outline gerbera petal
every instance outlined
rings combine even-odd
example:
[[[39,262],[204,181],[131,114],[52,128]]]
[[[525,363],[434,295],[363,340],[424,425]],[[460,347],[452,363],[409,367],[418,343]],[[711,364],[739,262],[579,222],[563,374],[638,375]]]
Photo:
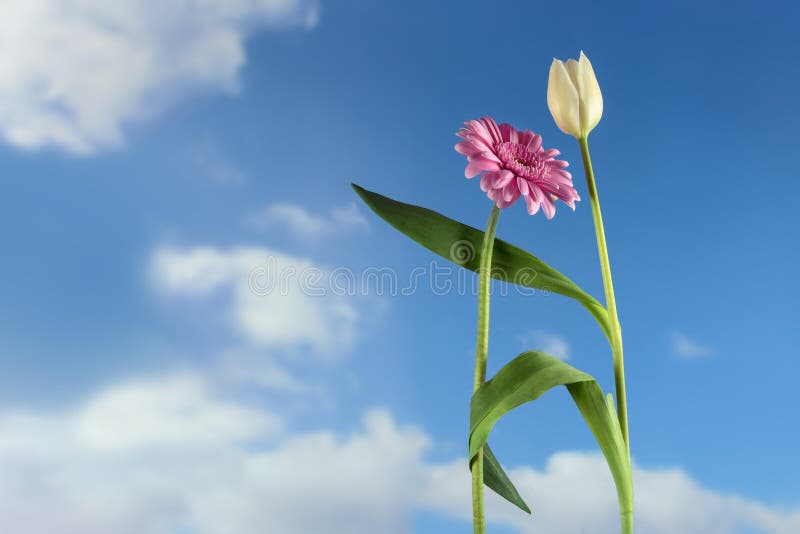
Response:
[[[493,161],[499,164],[502,164],[501,160],[497,157],[493,151],[485,151],[481,153],[481,156],[491,161]]]
[[[506,123],[502,123],[499,127],[501,132],[502,140],[504,142],[510,142],[510,137],[511,133],[514,129],[510,124]]]
[[[455,150],[463,155],[469,156],[474,154],[478,154],[482,151],[477,148],[474,144],[468,141],[463,141],[455,144]]]
[[[527,147],[535,134],[529,130],[520,131],[519,136],[519,144]]]
[[[510,183],[503,188],[503,200],[511,202],[516,201],[520,195],[520,191],[515,181],[512,180]]]
[[[571,202],[575,197],[575,193],[573,188],[565,186],[562,187],[551,191],[550,192],[551,195],[565,202]]]
[[[494,184],[495,187],[502,188],[506,186],[515,176],[514,172],[504,169],[497,172],[497,178]]]
[[[530,196],[539,204],[544,196],[543,191],[539,187],[539,186],[533,183],[529,183]]]
[[[524,179],[520,177],[517,177],[517,185],[520,192],[523,196],[528,196],[529,192],[528,182]]]
[[[542,139],[541,135],[534,134],[532,139],[528,142],[527,149],[533,152],[537,152],[541,149],[542,143]]]
[[[541,202],[542,209],[547,219],[552,219],[555,214],[555,206],[552,200],[548,195],[544,195]]]
[[[479,119],[472,121],[471,126],[472,130],[478,135],[485,139],[488,143],[492,144],[494,142],[492,134],[489,129],[487,125],[483,119]]]
[[[465,175],[468,178],[472,178],[484,171],[495,171],[500,169],[499,164],[478,155],[469,157],[469,163],[466,168]]]
[[[527,210],[530,215],[534,215],[538,212],[541,204],[537,201],[529,194],[524,197],[527,205]]]
[[[498,143],[502,142],[502,137],[500,129],[494,119],[489,116],[484,117],[480,120],[485,124],[487,129],[489,132],[494,143]]]
[[[559,183],[563,182],[572,185],[572,176],[570,172],[559,168],[549,167],[546,177]]]
[[[491,140],[484,137],[475,133],[471,132],[464,138],[468,141],[472,143],[475,147],[481,151],[494,151],[494,145]]]
[[[482,141],[488,146],[492,146],[494,143],[492,135],[487,128],[484,123],[479,120],[473,120],[466,123],[473,135]]]
[[[547,176],[556,183],[572,186],[572,176],[568,171],[564,171],[560,169],[551,169]]]

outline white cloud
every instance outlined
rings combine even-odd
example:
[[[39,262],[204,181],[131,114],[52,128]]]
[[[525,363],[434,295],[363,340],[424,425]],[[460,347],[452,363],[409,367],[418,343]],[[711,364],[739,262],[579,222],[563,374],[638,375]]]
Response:
[[[185,496],[194,484],[207,483],[237,464],[234,460],[239,450],[257,440],[262,443],[277,437],[283,424],[282,418],[217,395],[204,378],[188,373],[171,377],[123,383],[101,391],[73,409],[51,413],[14,410],[0,413],[0,467],[4,474],[0,482],[0,531],[36,534],[153,533],[171,532],[172,517],[185,513]]]
[[[698,342],[681,332],[677,331],[672,331],[671,338],[672,350],[676,356],[686,359],[695,359],[707,357],[713,355],[713,349]]]
[[[429,441],[418,429],[399,427],[385,410],[369,411],[351,435],[342,438],[329,431],[276,435],[277,416],[256,412],[242,403],[233,404],[196,377],[179,376],[151,383],[124,384],[107,389],[72,410],[54,414],[12,411],[0,412],[0,470],[0,531],[33,534],[163,534],[186,531],[201,534],[254,534],[268,531],[282,534],[373,533],[403,534],[409,532],[415,488],[425,481],[420,459]]]
[[[248,407],[244,401],[223,397],[213,383],[190,373],[150,381],[142,380],[109,387],[71,410],[55,413],[0,411],[0,531],[33,534],[163,534],[184,531],[200,534],[253,534],[267,531],[283,534],[338,534],[410,534],[415,512],[422,509],[453,518],[467,528],[470,515],[469,477],[464,459],[439,464],[425,459],[432,442],[418,427],[398,425],[386,410],[370,410],[345,437],[326,429],[304,433],[280,431],[284,418]],[[487,515],[491,524],[503,525],[519,533],[573,532],[618,533],[616,503],[611,478],[603,458],[597,453],[562,452],[552,455],[541,470],[521,466],[508,471],[535,512],[530,517],[488,492]],[[756,531],[771,534],[788,534],[800,531],[800,509],[780,510],[749,499],[707,490],[680,470],[635,468],[638,530],[650,534],[735,534]]]
[[[568,341],[561,336],[546,331],[536,330],[522,337],[523,350],[534,350],[541,351],[561,360],[566,360],[569,358],[570,348]]]
[[[359,314],[350,297],[336,295],[317,283],[326,279],[326,272],[308,260],[300,259],[263,248],[240,248],[222,250],[211,247],[181,248],[164,247],[155,252],[152,262],[152,272],[157,285],[165,294],[202,298],[219,292],[228,297],[226,313],[231,326],[252,345],[269,348],[290,348],[304,345],[312,347],[320,354],[335,357],[347,351],[354,341]]]
[[[87,449],[117,452],[144,447],[160,446],[165,447],[184,446],[203,447],[265,435],[280,428],[283,424],[279,418],[216,399],[209,399],[208,383],[196,376],[186,375],[155,382],[136,382],[119,385],[94,398],[74,419],[76,435]]]
[[[368,229],[368,222],[359,211],[355,204],[333,208],[327,216],[310,212],[301,206],[289,203],[275,203],[266,206],[261,210],[247,215],[244,219],[244,223],[249,227],[260,230],[265,230],[283,227],[296,237],[300,239],[312,240],[326,238],[338,234],[358,229]]]
[[[244,39],[256,29],[293,26],[311,28],[318,22],[319,10],[316,0],[163,0],[156,2],[145,0],[6,0],[0,4],[0,132],[7,142],[30,150],[50,145],[75,153],[90,153],[122,142],[124,125],[155,115],[188,93],[196,91],[219,91],[234,93],[238,88],[238,73],[245,62]]]
[[[268,524],[270,532],[286,534],[327,533],[371,533],[404,534],[411,531],[411,510],[416,499],[414,490],[424,483],[424,470],[420,469],[422,452],[428,447],[428,440],[418,429],[398,427],[389,414],[381,409],[367,413],[363,420],[363,428],[342,441],[329,431],[302,435],[285,440],[279,448],[253,458],[248,467],[247,484],[240,487],[235,496],[241,505],[229,532],[255,532],[259,525]],[[210,512],[207,521],[218,521],[221,527],[230,521],[231,514]],[[269,510],[264,510],[263,502],[269,502]]]

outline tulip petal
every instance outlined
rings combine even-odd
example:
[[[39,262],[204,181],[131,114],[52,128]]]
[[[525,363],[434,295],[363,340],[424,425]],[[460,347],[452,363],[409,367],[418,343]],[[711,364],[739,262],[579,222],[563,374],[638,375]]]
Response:
[[[563,62],[554,59],[550,69],[548,85],[547,100],[550,111],[557,125],[563,132],[576,137],[580,137],[579,95]]]
[[[579,71],[580,66],[577,60],[570,58],[565,63],[565,67],[570,77],[572,83],[578,93],[580,98],[581,89]]]
[[[579,93],[580,103],[580,119],[583,135],[587,135],[599,122],[602,116],[603,108],[603,98],[591,63],[582,51],[581,51],[577,69],[578,81],[577,85]]]

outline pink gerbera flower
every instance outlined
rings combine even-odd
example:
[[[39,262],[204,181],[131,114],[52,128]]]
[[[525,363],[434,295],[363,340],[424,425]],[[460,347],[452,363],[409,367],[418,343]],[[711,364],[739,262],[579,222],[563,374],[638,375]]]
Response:
[[[576,201],[581,199],[573,186],[571,174],[563,169],[568,166],[568,162],[554,158],[561,153],[555,149],[543,150],[541,136],[530,131],[519,131],[506,123],[499,125],[489,116],[465,122],[465,126],[456,134],[465,140],[457,143],[454,148],[469,159],[464,175],[470,179],[484,172],[480,181],[481,189],[502,209],[514,204],[521,196],[525,198],[529,214],[534,214],[541,208],[549,220],[555,215],[554,200],[560,199],[574,210]]]

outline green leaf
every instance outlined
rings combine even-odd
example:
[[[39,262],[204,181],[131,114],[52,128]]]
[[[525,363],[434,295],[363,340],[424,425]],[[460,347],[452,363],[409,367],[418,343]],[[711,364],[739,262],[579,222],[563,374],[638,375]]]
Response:
[[[424,208],[399,202],[362,188],[355,184],[351,184],[358,195],[375,213],[408,237],[435,253],[467,269],[478,272],[480,264],[481,247],[484,232]],[[501,240],[497,239],[494,246],[492,266],[492,277],[524,286],[560,294],[577,300],[592,314],[607,337],[611,340],[611,327],[607,311],[598,301],[558,271],[524,250]]]
[[[483,463],[484,478],[484,484],[505,499],[529,514],[532,512],[518,492],[489,447],[488,443],[483,446],[484,464]]]
[[[469,440],[470,460],[474,457],[487,440],[492,428],[499,419],[511,410],[525,403],[534,401],[551,388],[561,385],[566,386],[589,428],[593,434],[610,468],[617,490],[621,513],[630,513],[633,509],[633,493],[628,452],[612,402],[607,401],[594,377],[542,352],[531,351],[522,353],[501,369],[493,378],[482,385],[473,395],[470,414],[471,430]]]

